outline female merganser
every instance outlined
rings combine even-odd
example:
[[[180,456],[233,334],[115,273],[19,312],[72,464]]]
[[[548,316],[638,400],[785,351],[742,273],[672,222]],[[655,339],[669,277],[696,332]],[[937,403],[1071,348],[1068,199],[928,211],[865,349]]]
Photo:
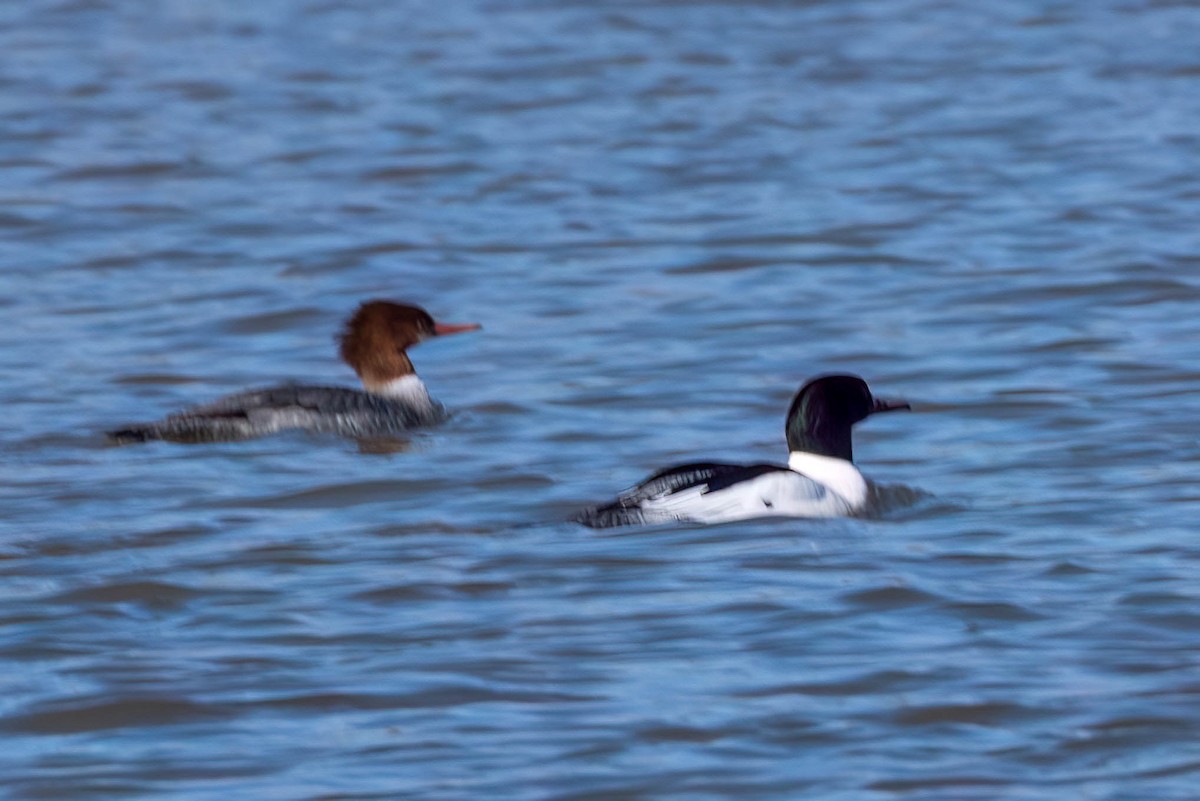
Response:
[[[349,388],[287,384],[235,394],[170,415],[161,421],[131,426],[107,433],[114,442],[125,443],[159,439],[188,443],[244,440],[289,429],[336,434],[364,440],[393,437],[413,428],[442,422],[447,416],[443,406],[432,399],[416,373],[405,350],[430,337],[480,329],[478,324],[453,325],[437,323],[420,307],[382,300],[364,302],[347,322],[340,339],[340,356],[358,375],[366,391]]]
[[[866,506],[869,485],[852,461],[851,427],[874,413],[912,408],[907,402],[876,399],[860,377],[849,375],[828,375],[806,382],[795,397],[786,418],[786,438],[790,453],[787,466],[770,464],[741,465],[714,463],[694,463],[661,470],[606,505],[588,508],[571,520],[595,528],[670,522],[718,523],[769,516],[808,517],[835,517],[855,514]]]

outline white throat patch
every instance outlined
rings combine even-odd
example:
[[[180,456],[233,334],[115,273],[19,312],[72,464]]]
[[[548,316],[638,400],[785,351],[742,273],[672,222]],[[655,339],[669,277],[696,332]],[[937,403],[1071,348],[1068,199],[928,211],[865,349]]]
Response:
[[[417,408],[434,407],[434,402],[429,394],[425,385],[417,375],[411,374],[394,379],[379,387],[376,394],[393,399],[406,402]]]

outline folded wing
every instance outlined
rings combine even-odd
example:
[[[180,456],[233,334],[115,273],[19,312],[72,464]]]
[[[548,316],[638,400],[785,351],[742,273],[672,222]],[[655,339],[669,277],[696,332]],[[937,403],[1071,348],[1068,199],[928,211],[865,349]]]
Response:
[[[245,440],[289,429],[338,434],[346,437],[365,438],[393,436],[415,427],[437,423],[445,415],[440,406],[432,410],[417,408],[399,401],[349,388],[293,385],[282,385],[238,393],[173,414],[160,421],[135,425],[109,433],[109,437],[118,442],[132,442],[159,439],[190,443]]]
[[[716,463],[695,463],[674,467],[654,474],[640,484],[621,494],[611,503],[586,509],[574,517],[574,521],[596,528],[680,521],[710,523],[777,515],[806,516],[827,516],[835,500],[824,486],[783,466],[768,464],[744,465]]]

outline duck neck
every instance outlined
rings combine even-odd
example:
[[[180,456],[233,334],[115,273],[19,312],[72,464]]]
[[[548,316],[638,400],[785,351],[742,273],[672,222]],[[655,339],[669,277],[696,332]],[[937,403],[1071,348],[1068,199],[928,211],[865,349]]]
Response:
[[[818,482],[846,500],[854,507],[862,506],[866,502],[868,491],[866,480],[856,466],[850,460],[809,452],[793,450],[789,455],[788,464],[789,468]]]
[[[392,394],[388,388],[394,385],[404,386],[403,382],[408,378],[416,379],[415,370],[406,352],[380,348],[369,353],[366,357],[348,362],[358,375],[366,391],[375,394],[385,395]]]
[[[789,426],[787,433],[787,442],[790,453],[803,453],[819,455],[852,462],[852,442],[850,426],[832,425],[814,425],[809,427]]]
[[[433,402],[423,381],[413,372],[390,380],[370,383],[364,380],[364,386],[367,392],[392,399],[406,402],[419,407],[431,406]]]

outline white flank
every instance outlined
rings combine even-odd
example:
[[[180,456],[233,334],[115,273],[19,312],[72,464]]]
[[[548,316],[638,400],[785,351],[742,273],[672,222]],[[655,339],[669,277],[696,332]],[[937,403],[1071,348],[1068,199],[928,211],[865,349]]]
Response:
[[[796,517],[819,518],[842,516],[852,511],[844,499],[812,479],[792,471],[778,470],[736,483],[720,490],[709,492],[702,486],[690,488],[658,498],[645,500],[639,505],[649,522],[664,522],[672,520],[685,520],[710,524],[765,517]]]

